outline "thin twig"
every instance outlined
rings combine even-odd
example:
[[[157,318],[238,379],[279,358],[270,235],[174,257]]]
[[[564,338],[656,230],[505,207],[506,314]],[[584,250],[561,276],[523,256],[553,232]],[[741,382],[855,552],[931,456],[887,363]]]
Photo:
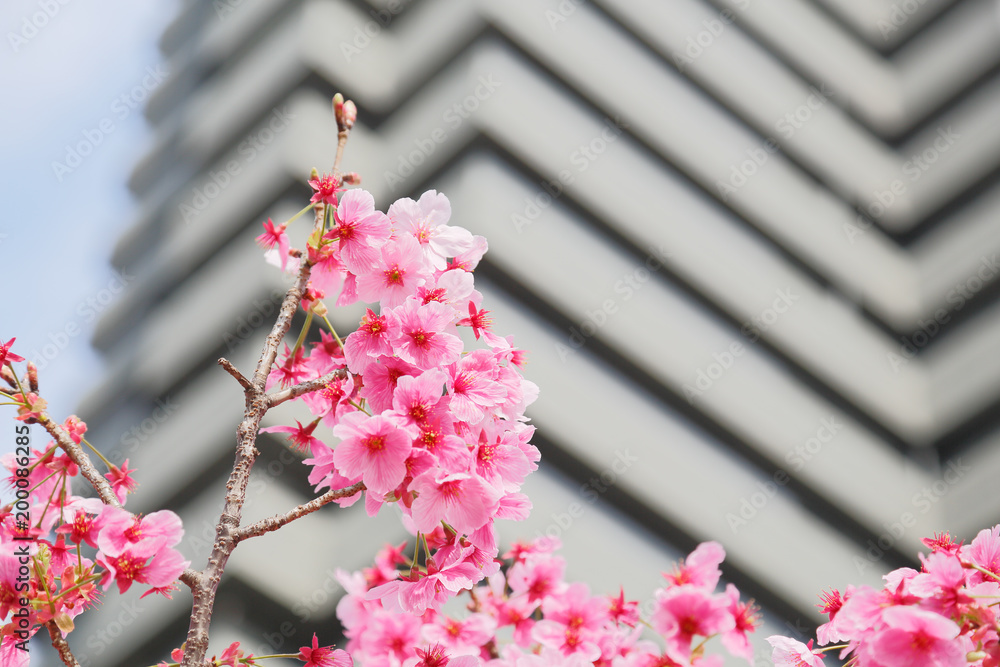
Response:
[[[80,667],[80,663],[78,662],[54,620],[50,620],[45,624],[49,633],[52,645],[57,651],[62,662],[68,667]]]
[[[300,383],[281,391],[267,395],[268,403],[268,407],[274,407],[282,403],[300,396],[323,388],[333,380],[338,377],[346,377],[346,371],[342,369],[338,369],[318,378]]]
[[[52,420],[47,413],[40,413],[37,420],[56,441],[79,468],[84,477],[90,482],[104,503],[118,508],[122,507],[107,479],[99,473],[84,450],[70,436],[60,425]]]
[[[250,382],[230,361],[225,358],[220,358],[217,363],[221,366],[238,381],[245,391],[249,391],[253,388]]]
[[[177,579],[193,590],[201,583],[202,574],[190,568],[186,568]]]
[[[244,540],[271,532],[297,519],[316,511],[325,505],[337,499],[348,497],[365,490],[364,482],[358,482],[353,485],[342,489],[331,490],[321,496],[300,505],[284,514],[276,515],[239,529],[233,538],[237,543]]]

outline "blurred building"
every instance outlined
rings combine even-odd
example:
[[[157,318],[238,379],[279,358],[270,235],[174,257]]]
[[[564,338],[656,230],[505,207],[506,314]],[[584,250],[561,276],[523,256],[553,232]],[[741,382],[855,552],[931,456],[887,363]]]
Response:
[[[769,634],[807,632],[822,620],[815,606],[819,590],[854,583],[878,584],[885,571],[915,563],[921,537],[946,528],[967,539],[1000,519],[1000,497],[991,491],[1000,468],[1000,313],[997,284],[1000,219],[1000,23],[996,3],[979,0],[511,0],[499,3],[458,0],[218,0],[188,3],[162,37],[171,75],[148,103],[157,141],[131,178],[143,212],[118,245],[113,262],[136,276],[124,298],[103,318],[95,341],[112,368],[82,411],[115,461],[129,458],[142,484],[129,509],[174,508],[186,522],[185,554],[203,568],[219,512],[243,403],[240,387],[214,364],[219,355],[251,369],[286,282],[253,245],[263,219],[285,219],[307,201],[309,168],[330,169],[336,140],[329,99],[338,90],[359,104],[359,121],[344,159],[384,210],[394,199],[437,188],[452,198],[453,222],[488,237],[491,249],[476,275],[500,331],[531,352],[527,374],[543,391],[531,410],[544,465],[525,487],[536,505],[530,522],[504,527],[506,540],[546,533],[563,538],[572,577],[645,600],[674,560],[703,540],[719,540],[728,551],[724,575],[763,606]],[[251,540],[235,551],[220,591],[213,640],[216,652],[238,638],[256,653],[295,651],[316,631],[328,642],[336,636],[334,569],[364,567],[380,543],[405,536],[391,511],[371,523],[360,509],[327,508],[280,533]],[[174,602],[113,596],[70,638],[85,666],[152,664],[184,639],[189,598],[181,591]],[[278,440],[262,439],[246,521],[283,511],[311,497],[304,470]],[[346,332],[361,312],[351,309],[332,318]],[[270,423],[301,415],[285,408]]]

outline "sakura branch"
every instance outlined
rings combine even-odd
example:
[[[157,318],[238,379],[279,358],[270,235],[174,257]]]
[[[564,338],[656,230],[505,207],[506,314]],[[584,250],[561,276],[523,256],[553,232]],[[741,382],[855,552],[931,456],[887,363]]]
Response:
[[[332,490],[313,500],[302,504],[284,514],[270,517],[240,529],[236,534],[234,538],[237,543],[247,539],[265,534],[274,531],[295,520],[307,515],[336,500],[353,496],[366,489],[363,482],[358,482],[346,488]]]
[[[332,371],[319,378],[302,382],[281,391],[268,394],[268,403],[269,407],[274,407],[289,400],[292,400],[304,395],[324,388],[331,382],[338,378],[342,379],[346,378],[346,372],[341,369]]]
[[[192,590],[193,596],[192,615],[183,656],[183,667],[202,666],[208,650],[210,625],[217,592],[224,570],[233,550],[242,539],[249,535],[240,533],[242,510],[253,465],[259,453],[256,447],[256,440],[262,418],[274,402],[266,393],[267,383],[281,343],[291,327],[293,318],[304,298],[312,296],[307,323],[315,312],[326,312],[316,308],[316,291],[309,286],[312,269],[320,255],[312,254],[300,262],[296,283],[287,292],[280,307],[277,319],[266,339],[252,378],[248,381],[228,360],[220,359],[219,363],[236,378],[244,389],[246,405],[243,419],[237,429],[237,447],[235,463],[226,486],[227,490],[223,510],[216,528],[216,538],[205,569],[197,574]],[[338,172],[343,150],[356,117],[355,106],[338,95],[333,101],[339,139],[332,175],[310,181],[317,192],[312,201],[301,213],[313,209],[315,218],[312,232],[309,236],[309,251],[319,252],[328,214],[337,206],[336,192],[344,183]],[[301,253],[291,251],[285,231],[291,220],[276,228],[270,220],[265,225],[265,233],[260,239],[262,243],[278,246],[282,268],[286,268],[290,260],[301,260]],[[274,528],[260,531],[274,530],[297,517],[292,516],[283,522],[278,519]],[[298,350],[308,331],[305,327],[296,344]],[[298,515],[302,516],[322,506],[317,506]]]

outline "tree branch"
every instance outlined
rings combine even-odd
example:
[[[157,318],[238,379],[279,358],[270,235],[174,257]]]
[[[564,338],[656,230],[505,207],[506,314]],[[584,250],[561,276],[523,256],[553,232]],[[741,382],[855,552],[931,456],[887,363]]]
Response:
[[[256,439],[261,421],[268,408],[269,400],[265,392],[266,379],[276,358],[278,346],[290,328],[310,278],[311,264],[303,260],[295,285],[289,289],[284,298],[277,318],[266,340],[249,386],[244,387],[245,401],[244,416],[237,429],[237,447],[234,466],[226,486],[227,490],[223,510],[216,528],[216,537],[205,569],[196,578],[193,574],[187,578],[196,584],[192,589],[193,598],[191,618],[182,665],[186,667],[201,667],[205,661],[209,640],[209,631],[216,595],[223,571],[236,544],[247,487],[253,465],[259,452],[256,448]],[[317,221],[324,221],[325,205],[316,205]]]
[[[346,371],[342,369],[337,369],[319,378],[300,383],[284,390],[267,395],[268,404],[268,408],[274,407],[304,394],[312,392],[323,388],[330,382],[337,377],[346,377]]]
[[[57,651],[62,662],[68,667],[80,667],[80,664],[73,654],[68,644],[58,628],[54,620],[50,620],[45,624],[49,633],[52,645]]]
[[[284,514],[273,516],[240,529],[234,534],[234,542],[239,542],[249,538],[259,536],[277,529],[297,519],[316,511],[325,505],[337,499],[351,496],[366,489],[364,482],[358,482],[353,485],[342,489],[331,490],[321,496],[300,505]]]
[[[221,358],[216,362],[222,367],[231,375],[235,378],[244,389],[246,391],[252,390],[252,385],[232,363],[225,358]]]
[[[100,498],[104,503],[118,508],[122,507],[107,479],[99,473],[84,450],[69,435],[62,427],[51,419],[47,413],[40,413],[37,420],[56,441],[79,468],[84,477],[88,480],[97,492]]]
[[[200,585],[202,574],[190,568],[186,568],[178,578],[178,580],[185,584],[193,591],[196,587]]]

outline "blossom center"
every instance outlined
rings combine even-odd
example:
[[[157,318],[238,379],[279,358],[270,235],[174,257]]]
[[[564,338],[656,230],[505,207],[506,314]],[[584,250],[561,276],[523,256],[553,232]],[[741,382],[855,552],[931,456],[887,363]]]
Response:
[[[394,265],[385,271],[386,285],[403,285],[403,277],[406,272],[397,265]]]

